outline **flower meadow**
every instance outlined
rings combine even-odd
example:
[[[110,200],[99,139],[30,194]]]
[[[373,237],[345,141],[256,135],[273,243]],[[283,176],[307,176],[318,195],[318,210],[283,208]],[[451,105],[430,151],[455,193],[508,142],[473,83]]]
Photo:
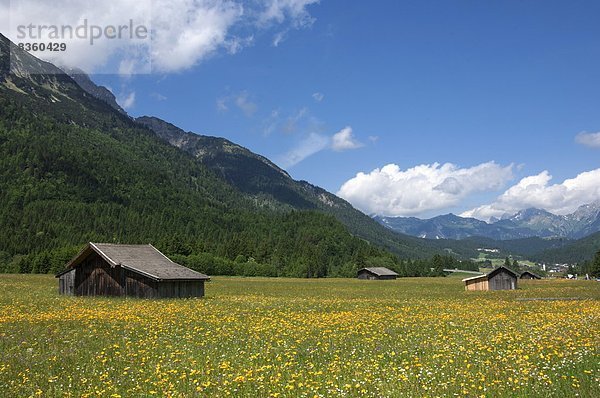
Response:
[[[466,292],[459,278],[409,278],[392,281],[362,281],[350,279],[327,279],[315,280],[252,278],[214,278],[206,287],[207,297],[200,299],[145,300],[124,298],[65,297],[57,295],[57,280],[50,276],[0,275],[0,396],[7,397],[339,397],[597,397],[600,390],[600,282],[559,280],[521,281],[517,291],[485,292]]]

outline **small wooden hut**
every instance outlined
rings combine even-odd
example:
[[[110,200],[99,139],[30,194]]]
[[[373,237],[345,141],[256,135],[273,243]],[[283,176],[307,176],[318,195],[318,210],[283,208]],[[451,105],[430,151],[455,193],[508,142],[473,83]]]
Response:
[[[204,282],[211,279],[208,276],[173,262],[163,254],[151,245],[129,245],[89,243],[66,265],[66,269],[56,276],[59,280],[59,294],[85,296],[127,296],[147,298],[204,297]]]
[[[520,278],[521,279],[541,279],[541,277],[529,271],[525,271],[521,273]]]
[[[517,288],[517,282],[518,274],[507,268],[502,266],[501,266],[486,274],[464,279],[465,285],[465,290],[472,291],[504,290],[513,290]]]
[[[369,268],[363,268],[358,271],[357,276],[358,279],[373,280],[392,280],[397,278],[398,274],[391,270],[387,268],[383,267],[373,267]]]

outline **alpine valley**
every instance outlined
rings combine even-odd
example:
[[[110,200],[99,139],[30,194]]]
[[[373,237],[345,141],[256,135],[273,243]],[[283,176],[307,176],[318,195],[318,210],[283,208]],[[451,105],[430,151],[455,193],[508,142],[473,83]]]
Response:
[[[0,264],[9,271],[46,272],[62,268],[66,260],[86,241],[100,241],[130,243],[151,242],[170,255],[183,256],[178,261],[212,274],[253,274],[312,277],[334,275],[353,275],[357,267],[371,264],[397,267],[399,258],[424,259],[443,252],[442,245],[393,232],[352,207],[349,203],[322,189],[303,181],[296,181],[271,161],[225,139],[187,133],[168,123],[153,117],[130,118],[116,103],[108,90],[95,84],[79,70],[64,71],[21,50],[0,34],[0,226]]]
[[[185,131],[151,115],[133,119],[117,104],[110,90],[96,85],[86,74],[76,69],[62,70],[19,49],[5,37],[0,35],[0,228],[0,272],[50,272],[59,270],[84,242],[151,243],[181,263],[210,274],[226,274],[311,277],[353,276],[358,268],[366,266],[388,266],[403,275],[428,275],[431,271],[431,256],[444,257],[449,262],[476,258],[480,247],[497,247],[501,255],[562,258],[575,250],[583,260],[593,257],[595,244],[563,238],[581,238],[600,229],[597,203],[568,216],[556,216],[540,210],[528,210],[491,224],[449,215],[430,220],[382,218],[372,219],[336,196],[305,181],[296,181],[270,160],[225,139]]]

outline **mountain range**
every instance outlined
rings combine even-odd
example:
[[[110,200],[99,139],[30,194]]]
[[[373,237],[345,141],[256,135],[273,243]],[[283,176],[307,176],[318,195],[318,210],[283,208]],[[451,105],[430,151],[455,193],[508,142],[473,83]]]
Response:
[[[429,219],[421,219],[413,217],[394,217],[374,216],[375,220],[394,231],[423,238],[438,239],[461,239],[477,236],[500,240],[510,240],[534,237],[547,238],[560,238],[579,239],[600,231],[600,201],[580,206],[575,212],[565,215],[556,215],[542,209],[531,208],[520,211],[513,215],[506,216],[501,219],[492,220],[488,223],[474,218],[466,218],[450,214],[440,216]]]
[[[444,235],[427,235],[425,239],[396,232],[357,210],[348,202],[306,181],[297,181],[270,160],[226,139],[185,131],[168,122],[152,116],[132,118],[118,105],[110,90],[95,84],[83,71],[75,69],[62,70],[21,50],[0,34],[0,226],[0,263],[36,256],[37,265],[21,261],[21,270],[42,269],[48,257],[58,264],[86,241],[134,243],[151,242],[169,254],[189,256],[209,254],[213,264],[246,258],[264,267],[262,274],[296,276],[350,276],[361,266],[394,266],[399,259],[425,259],[437,254],[451,254],[460,258],[477,258],[479,247],[499,247],[501,255],[559,250],[570,245],[569,241],[534,238],[499,242],[484,238],[456,240]],[[223,268],[216,273],[233,272]]]
[[[74,248],[87,241],[130,242],[153,242],[168,253],[185,255],[206,253],[225,259],[249,258],[270,268],[269,274],[302,276],[353,275],[357,266],[391,264],[398,258],[427,258],[445,251],[440,243],[398,234],[385,228],[338,197],[305,181],[297,181],[269,160],[225,139],[186,132],[169,123],[154,117],[131,118],[116,103],[108,90],[95,84],[79,70],[66,72],[23,51],[0,34],[0,226],[0,258],[16,258],[34,253],[49,253],[57,248]]]

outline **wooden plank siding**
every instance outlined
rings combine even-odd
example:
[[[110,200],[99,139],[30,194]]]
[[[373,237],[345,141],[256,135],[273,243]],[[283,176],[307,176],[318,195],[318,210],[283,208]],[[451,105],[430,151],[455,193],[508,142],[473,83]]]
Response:
[[[504,272],[500,272],[490,277],[488,282],[489,286],[489,290],[512,290],[517,288],[517,278],[514,276]]]
[[[59,279],[59,294],[67,295],[71,295],[71,296],[75,294],[75,288],[74,290],[75,282],[75,269],[72,269],[62,275]]]
[[[149,278],[129,270],[125,270],[125,289],[124,294],[127,296],[141,298],[150,298],[169,297],[167,296],[160,296],[158,292],[158,283],[155,281]]]
[[[92,253],[78,266],[59,276],[59,294],[85,296],[125,296],[141,298],[171,298],[204,297],[204,281],[156,281],[148,277],[124,268],[119,265],[115,266],[110,264],[96,253]]]
[[[204,283],[199,284],[198,282],[194,281],[169,281],[158,284],[158,293],[160,297],[186,298],[187,297],[200,297],[204,296]]]
[[[96,253],[92,253],[76,268],[75,287],[75,295],[82,296],[94,296],[98,295],[109,296],[119,296],[124,295],[123,276],[123,271],[121,267],[113,267]]]
[[[517,274],[505,267],[499,267],[484,275],[463,279],[465,283],[465,290],[470,291],[506,290],[512,290],[517,289]]]
[[[369,267],[365,268],[357,270],[357,278],[363,280],[393,280],[397,278],[398,274],[391,270],[384,267]]]
[[[67,295],[88,296],[126,296],[142,298],[169,298],[200,297],[204,296],[204,283],[211,278],[196,271],[175,263],[151,245],[128,245],[97,243],[90,242],[68,263],[64,271],[56,275],[59,280],[59,293]]]
[[[466,290],[471,291],[483,291],[488,290],[488,280],[486,279],[478,279],[480,280],[468,281],[467,281],[465,286]]]

